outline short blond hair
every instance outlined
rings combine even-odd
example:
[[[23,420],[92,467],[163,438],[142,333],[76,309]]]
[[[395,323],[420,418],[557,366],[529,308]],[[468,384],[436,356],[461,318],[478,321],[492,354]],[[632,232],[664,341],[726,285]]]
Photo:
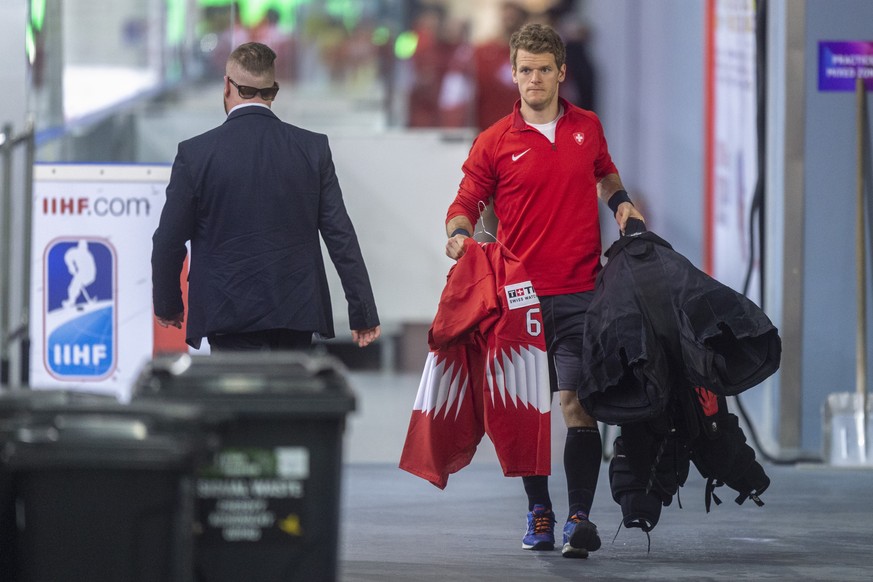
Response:
[[[516,70],[516,59],[519,49],[534,54],[552,54],[555,58],[556,64],[559,70],[563,66],[566,59],[566,47],[561,37],[551,26],[535,23],[531,23],[523,26],[511,35],[510,42],[510,57],[512,69]]]
[[[271,48],[264,44],[256,42],[249,42],[238,46],[230,55],[228,59],[228,64],[235,63],[247,73],[257,78],[269,77],[273,77],[275,73],[274,62],[276,58],[276,54]]]

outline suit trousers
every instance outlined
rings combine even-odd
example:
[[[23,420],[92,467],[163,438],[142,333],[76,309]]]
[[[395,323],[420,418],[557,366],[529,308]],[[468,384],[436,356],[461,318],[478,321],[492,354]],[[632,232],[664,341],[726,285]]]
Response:
[[[266,351],[299,350],[311,349],[313,332],[284,329],[272,329],[252,332],[211,334],[207,338],[213,352],[238,351]]]

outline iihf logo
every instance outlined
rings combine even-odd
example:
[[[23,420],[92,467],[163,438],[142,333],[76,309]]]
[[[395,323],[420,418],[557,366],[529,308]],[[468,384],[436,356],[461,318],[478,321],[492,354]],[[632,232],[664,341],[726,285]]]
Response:
[[[116,364],[117,307],[116,302],[116,254],[109,242],[103,239],[80,238],[76,239],[56,239],[46,248],[44,265],[45,297],[44,356],[47,369],[51,375],[60,379],[83,379],[98,380],[106,377],[114,371]]]

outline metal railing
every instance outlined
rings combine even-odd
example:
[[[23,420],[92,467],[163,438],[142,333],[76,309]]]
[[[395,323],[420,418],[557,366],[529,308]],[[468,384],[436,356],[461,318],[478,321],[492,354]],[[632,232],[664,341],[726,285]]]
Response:
[[[873,201],[865,200],[867,188],[865,181],[869,162],[867,148],[869,141],[866,87],[862,78],[856,78],[856,152],[857,156],[856,171],[856,299],[857,307],[856,340],[856,413],[857,447],[860,464],[869,464],[873,459],[867,459],[868,443],[871,436],[868,432],[867,403],[869,397],[867,387],[867,256],[867,215],[864,210],[871,205]]]
[[[5,124],[0,133],[0,171],[2,175],[0,182],[0,387],[19,388],[27,384],[29,352],[29,318],[31,278],[31,260],[33,196],[33,173],[35,144],[33,119],[29,119],[23,132],[15,134],[11,124]],[[13,257],[19,258],[20,272],[13,274]],[[16,305],[12,298],[17,298],[20,305]],[[21,220],[17,225],[13,219]],[[17,313],[12,312],[16,306]]]

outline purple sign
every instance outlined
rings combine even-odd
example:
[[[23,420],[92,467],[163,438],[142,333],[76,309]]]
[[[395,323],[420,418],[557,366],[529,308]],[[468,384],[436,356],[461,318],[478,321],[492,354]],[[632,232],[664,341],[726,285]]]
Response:
[[[818,87],[820,91],[855,91],[857,77],[863,79],[866,89],[873,90],[873,42],[851,41],[819,41],[819,78]]]

